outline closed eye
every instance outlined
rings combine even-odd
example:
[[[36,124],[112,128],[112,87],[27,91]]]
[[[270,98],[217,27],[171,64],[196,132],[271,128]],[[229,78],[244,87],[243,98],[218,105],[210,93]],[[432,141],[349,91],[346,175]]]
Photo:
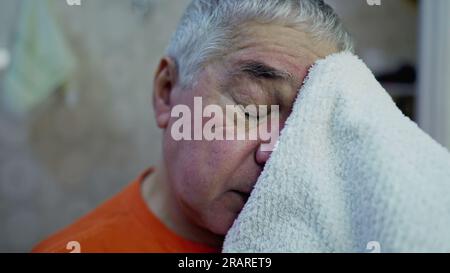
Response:
[[[246,119],[256,119],[259,123],[259,120],[266,116],[270,115],[270,109],[269,107],[268,113],[262,113],[261,109],[257,110],[257,106],[254,106],[254,111],[250,111],[246,108],[249,107],[240,106],[245,115]]]

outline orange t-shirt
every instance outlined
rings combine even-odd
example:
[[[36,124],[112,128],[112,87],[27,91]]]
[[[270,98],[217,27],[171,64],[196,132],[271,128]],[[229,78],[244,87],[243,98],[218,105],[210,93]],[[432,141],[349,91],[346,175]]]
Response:
[[[149,210],[141,194],[141,184],[147,176],[153,172],[153,168],[150,168],[120,193],[96,209],[73,224],[40,243],[33,250],[33,252],[59,252],[68,253],[74,250],[82,253],[101,252],[157,252],[161,253],[174,252],[182,253],[185,252],[218,252],[221,250],[204,245],[186,240],[170,230]]]

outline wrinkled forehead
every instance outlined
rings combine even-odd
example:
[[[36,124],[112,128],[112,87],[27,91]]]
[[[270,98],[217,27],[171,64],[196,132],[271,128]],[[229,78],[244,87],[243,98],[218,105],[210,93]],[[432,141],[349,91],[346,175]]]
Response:
[[[233,38],[233,42],[228,51],[223,58],[223,62],[229,71],[234,72],[249,72],[257,75],[288,80],[292,83],[297,84],[301,83],[306,75],[310,66],[317,60],[337,51],[335,47],[326,42],[318,42],[311,38],[311,36],[300,30],[294,28],[282,26],[266,24],[264,25],[253,24],[246,25],[237,31]]]

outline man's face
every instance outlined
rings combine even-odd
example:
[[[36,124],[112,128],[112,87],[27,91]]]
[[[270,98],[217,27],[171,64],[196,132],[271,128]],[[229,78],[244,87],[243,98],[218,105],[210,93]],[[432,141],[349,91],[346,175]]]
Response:
[[[279,105],[279,122],[281,130],[290,113],[298,91],[311,65],[317,60],[335,51],[333,47],[314,44],[308,36],[302,32],[286,27],[267,25],[248,25],[237,36],[235,45],[232,51],[219,60],[207,64],[197,77],[197,83],[193,88],[185,89],[175,86],[170,96],[170,106],[187,105],[194,114],[194,97],[202,97],[203,107],[213,104],[221,107],[225,111],[226,105],[272,105]],[[171,118],[164,132],[163,152],[170,185],[182,210],[192,221],[216,234],[225,235],[242,209],[268,158],[271,153],[261,151],[262,140],[191,140],[175,141],[171,134],[171,127],[178,118]],[[247,120],[258,117],[242,113],[235,118]],[[267,116],[259,116],[258,121],[264,123]],[[234,119],[231,124],[226,122],[225,130],[236,123]],[[203,124],[207,122],[208,118],[203,118]]]

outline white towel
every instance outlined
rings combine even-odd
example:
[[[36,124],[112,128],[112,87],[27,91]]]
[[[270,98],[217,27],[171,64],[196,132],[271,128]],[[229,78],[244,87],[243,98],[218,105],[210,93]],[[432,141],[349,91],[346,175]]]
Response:
[[[312,67],[295,103],[293,111],[284,128],[275,149],[265,167],[247,203],[226,236],[223,252],[365,252],[368,245],[377,246],[381,252],[450,252],[450,153],[421,130],[398,109],[391,98],[362,61],[350,53],[333,54]]]

